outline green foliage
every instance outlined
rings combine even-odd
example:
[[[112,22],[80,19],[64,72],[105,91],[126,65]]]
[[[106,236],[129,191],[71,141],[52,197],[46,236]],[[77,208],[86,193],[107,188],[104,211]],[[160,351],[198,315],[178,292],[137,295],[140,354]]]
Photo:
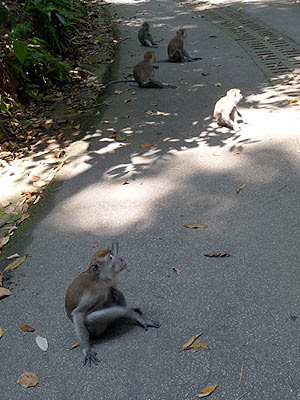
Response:
[[[24,12],[20,17],[10,12],[0,0],[0,25],[3,25],[10,30],[3,40],[6,46],[0,46],[0,57],[4,57],[6,63],[20,83],[20,88],[24,88],[28,95],[37,99],[36,90],[44,88],[56,82],[64,82],[69,81],[68,71],[71,67],[67,62],[62,59],[62,52],[66,50],[67,42],[66,33],[66,29],[75,24],[80,16],[84,14],[84,9],[79,0],[26,0],[24,6]],[[2,97],[1,99],[1,112],[9,114],[9,107]]]

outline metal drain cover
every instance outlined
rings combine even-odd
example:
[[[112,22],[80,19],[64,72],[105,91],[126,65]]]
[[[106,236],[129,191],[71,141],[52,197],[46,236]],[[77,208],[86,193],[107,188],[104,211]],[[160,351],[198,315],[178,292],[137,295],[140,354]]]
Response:
[[[258,21],[239,11],[233,9],[229,6],[220,8],[206,10],[200,12],[212,22],[232,36],[238,43],[248,54],[264,73],[273,85],[280,83],[287,86],[290,95],[295,94],[299,94],[300,84],[300,80],[297,74],[300,74],[300,47],[296,42]]]

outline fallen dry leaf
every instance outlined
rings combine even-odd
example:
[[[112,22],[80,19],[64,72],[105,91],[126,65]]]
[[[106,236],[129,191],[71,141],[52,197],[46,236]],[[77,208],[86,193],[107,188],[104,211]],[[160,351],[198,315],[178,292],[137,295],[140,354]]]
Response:
[[[122,142],[127,140],[127,138],[117,134],[114,134],[110,136],[110,138],[114,138],[117,142],[118,141]]]
[[[47,339],[40,336],[37,336],[36,338],[36,342],[38,346],[41,350],[45,352],[46,350],[47,352],[48,347],[48,343]]]
[[[20,257],[21,256],[17,253],[16,253],[12,255],[8,257],[7,256],[7,260],[10,260],[14,258]]]
[[[299,102],[299,98],[295,98],[295,99],[290,100],[290,103],[295,103]]]
[[[173,270],[178,274],[176,275],[181,275],[182,271],[175,267],[172,267],[172,271]]]
[[[219,87],[223,85],[219,82],[214,85],[217,87]]]
[[[238,188],[236,189],[236,193],[239,194],[241,190],[245,189],[246,187],[246,185],[244,184],[242,185]]]
[[[11,204],[11,202],[9,201],[3,201],[1,204],[2,207],[5,208]]]
[[[96,240],[94,243],[93,241],[93,248],[97,247],[99,244]]]
[[[132,99],[128,99],[123,101],[125,102],[123,103],[128,103],[132,101]]]
[[[141,144],[140,147],[142,148],[157,147],[157,144],[143,143],[145,144]]]
[[[214,66],[219,67],[221,66],[221,64],[217,64]]]
[[[19,324],[20,329],[25,332],[34,332],[35,330],[35,328],[34,328],[29,325],[25,325],[21,324],[20,326]]]
[[[202,75],[205,76],[209,76],[211,74],[207,72],[202,72]]]
[[[118,95],[123,93],[123,91],[121,90],[116,90],[115,89],[114,94],[118,94]]]
[[[63,139],[64,135],[63,131],[62,133],[61,131],[56,137],[56,138],[58,141],[62,139]]]
[[[192,350],[193,353],[199,351],[200,347],[205,350],[210,350],[209,344],[205,342],[203,342],[199,340],[195,340],[189,347],[184,350]]]
[[[198,334],[195,334],[182,346],[180,350],[182,351],[188,349],[191,345],[198,337],[202,335],[202,333]]]
[[[76,342],[76,343],[69,347],[68,350],[72,350],[77,347],[80,346],[80,342]]]
[[[217,251],[219,252],[212,252],[204,254],[204,256],[209,257],[229,257],[230,255],[229,253],[225,252]]]
[[[155,113],[151,110],[149,110],[144,112],[148,115],[152,115]]]
[[[39,188],[40,188],[46,185],[48,183],[44,182],[46,181],[40,180],[39,181],[33,182],[33,186]]]
[[[128,179],[127,177],[125,180],[118,180],[117,183],[121,185],[129,184]]]
[[[2,287],[0,287],[0,299],[1,299],[10,295],[11,294],[10,290]]]
[[[17,220],[16,224],[19,225],[26,219],[30,217],[30,214],[24,214]]]
[[[219,385],[211,385],[207,387],[202,390],[201,389],[201,393],[197,395],[200,399],[201,398],[205,397],[211,394],[218,386]]]
[[[183,225],[185,226],[185,227],[193,229],[201,228],[205,228],[209,227],[205,224],[196,222],[191,222]]]
[[[11,271],[18,267],[20,265],[25,261],[27,256],[26,255],[24,256],[19,258],[13,262],[8,265],[3,271],[4,272]]]
[[[81,133],[78,129],[77,131],[72,132],[72,136],[74,136],[74,137],[79,135]]]
[[[269,41],[270,39],[270,37],[268,36],[266,36],[262,39],[265,41]]]
[[[39,382],[39,378],[38,377],[35,373],[31,372],[26,372],[22,374],[21,374],[18,379],[17,382],[18,383],[23,387],[25,388],[32,387],[36,386]]]
[[[51,119],[50,119],[46,121],[44,126],[46,130],[50,129],[51,128],[53,124],[53,120]]]
[[[3,330],[1,326],[0,327],[0,338],[2,338],[3,334]]]
[[[4,280],[2,273],[0,273],[0,289],[3,285],[3,278]]]
[[[0,238],[0,249],[5,246],[8,242],[10,238],[7,236]]]

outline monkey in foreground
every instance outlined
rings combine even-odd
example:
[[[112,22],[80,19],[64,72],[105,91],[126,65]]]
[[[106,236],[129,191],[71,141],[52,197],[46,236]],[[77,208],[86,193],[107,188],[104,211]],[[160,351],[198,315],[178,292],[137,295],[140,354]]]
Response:
[[[114,241],[112,245],[112,250],[107,249],[96,252],[92,258],[88,269],[75,278],[67,290],[65,301],[66,312],[69,318],[73,321],[76,334],[80,343],[84,357],[84,364],[98,363],[97,353],[91,348],[89,340],[90,335],[94,337],[99,337],[106,329],[110,324],[122,318],[126,318],[140,325],[146,330],[150,327],[160,328],[159,322],[150,320],[146,321],[142,318],[140,310],[128,308],[123,293],[117,289],[118,278],[120,273],[126,269],[127,265],[125,261],[118,256],[118,242]]]
[[[161,83],[154,78],[154,69],[159,68],[153,65],[156,61],[156,57],[153,52],[147,51],[144,56],[144,60],[140,62],[134,67],[133,72],[134,80],[117,80],[109,82],[104,84],[102,88],[106,88],[111,85],[117,83],[124,82],[129,83],[134,82],[138,83],[140,87],[145,88],[158,88],[162,89],[171,88],[177,88],[176,86],[171,84]]]
[[[183,62],[186,60],[185,59],[190,62],[193,61],[201,59],[202,58],[198,57],[192,58],[184,48],[184,40],[187,36],[185,29],[181,28],[176,32],[176,36],[172,39],[170,41],[168,45],[167,52],[168,50],[168,61],[173,62]]]
[[[148,22],[144,22],[138,32],[138,40],[140,41],[141,45],[149,47],[157,47],[157,43],[155,43],[152,36],[149,31],[149,24]],[[159,41],[161,41],[160,39]]]
[[[238,120],[237,122],[238,117],[242,118],[242,115],[237,108],[237,105],[243,97],[239,89],[230,89],[225,96],[218,100],[215,106],[214,111],[214,116],[218,124],[219,125],[237,131],[240,129],[238,125]]]

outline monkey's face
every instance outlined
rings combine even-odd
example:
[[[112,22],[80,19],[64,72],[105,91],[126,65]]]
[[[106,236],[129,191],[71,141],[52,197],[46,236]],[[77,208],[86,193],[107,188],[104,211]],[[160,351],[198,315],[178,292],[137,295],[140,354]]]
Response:
[[[147,30],[149,30],[149,26],[148,22],[144,22],[142,25],[142,27],[146,29]]]
[[[239,89],[232,89],[227,92],[227,96],[233,99],[236,104],[240,101],[243,97]]]
[[[118,278],[118,276],[122,271],[126,269],[127,265],[125,261],[117,256],[110,252],[100,259],[96,261],[92,264],[92,271],[95,277],[97,277],[104,281],[109,282],[114,280]]]
[[[186,33],[185,29],[182,29],[182,28],[177,31],[177,36],[184,39],[187,37],[187,33]]]

